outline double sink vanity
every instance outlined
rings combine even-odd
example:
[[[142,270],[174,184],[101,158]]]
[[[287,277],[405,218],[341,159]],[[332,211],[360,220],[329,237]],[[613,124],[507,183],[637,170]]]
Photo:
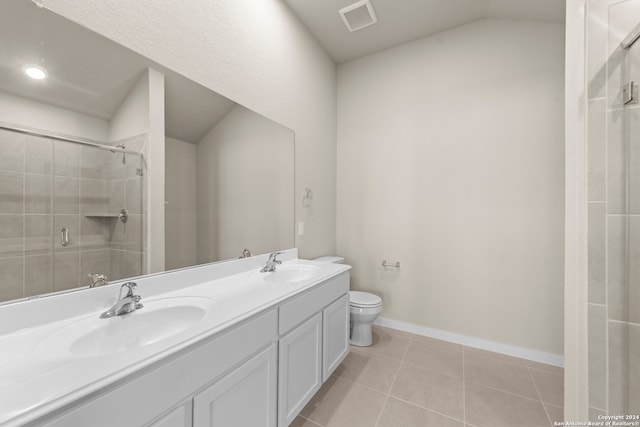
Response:
[[[296,248],[281,252],[275,271],[261,271],[270,256],[264,255],[195,267],[134,279],[135,286],[120,283],[13,303],[0,306],[0,426],[143,426],[166,427],[203,426],[288,426],[349,352],[349,266],[300,260]]]

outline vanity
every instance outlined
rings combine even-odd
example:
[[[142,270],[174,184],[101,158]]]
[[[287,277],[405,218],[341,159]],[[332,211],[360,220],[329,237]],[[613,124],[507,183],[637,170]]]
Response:
[[[348,354],[349,314],[349,266],[300,260],[295,248],[283,252],[279,257],[283,262],[272,272],[260,272],[269,255],[263,255],[211,264],[133,279],[143,307],[125,315],[100,319],[100,314],[113,305],[122,283],[0,306],[0,426],[148,426],[161,427],[206,426],[288,426]]]

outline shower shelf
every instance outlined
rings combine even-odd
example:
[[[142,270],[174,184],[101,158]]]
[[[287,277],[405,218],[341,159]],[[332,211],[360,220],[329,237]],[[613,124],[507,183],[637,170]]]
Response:
[[[85,213],[84,216],[88,218],[110,218],[108,219],[115,218],[119,219],[124,223],[126,223],[128,219],[128,212],[126,209],[122,209],[119,213]]]

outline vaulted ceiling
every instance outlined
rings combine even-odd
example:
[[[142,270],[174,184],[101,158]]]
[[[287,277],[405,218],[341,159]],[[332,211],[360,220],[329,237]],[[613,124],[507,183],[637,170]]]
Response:
[[[503,18],[523,20],[537,20],[565,23],[565,0],[370,0],[379,22],[359,31],[349,32],[338,13],[340,9],[353,3],[357,0],[284,0],[315,37],[329,55],[338,63],[369,54],[485,18]]]
[[[150,66],[165,74],[165,123],[167,136],[196,144],[236,103],[181,76],[118,44],[26,0],[0,0],[0,92],[86,114],[106,120],[110,120],[142,73]],[[38,64],[46,68],[49,73],[48,81],[38,82],[25,78],[21,68],[26,64]]]

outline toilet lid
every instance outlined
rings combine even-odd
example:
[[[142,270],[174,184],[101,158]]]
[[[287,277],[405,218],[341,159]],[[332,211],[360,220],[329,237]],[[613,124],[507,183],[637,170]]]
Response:
[[[365,292],[353,291],[349,292],[350,301],[350,305],[354,306],[363,307],[373,307],[381,305],[382,301],[380,297],[374,294]]]

